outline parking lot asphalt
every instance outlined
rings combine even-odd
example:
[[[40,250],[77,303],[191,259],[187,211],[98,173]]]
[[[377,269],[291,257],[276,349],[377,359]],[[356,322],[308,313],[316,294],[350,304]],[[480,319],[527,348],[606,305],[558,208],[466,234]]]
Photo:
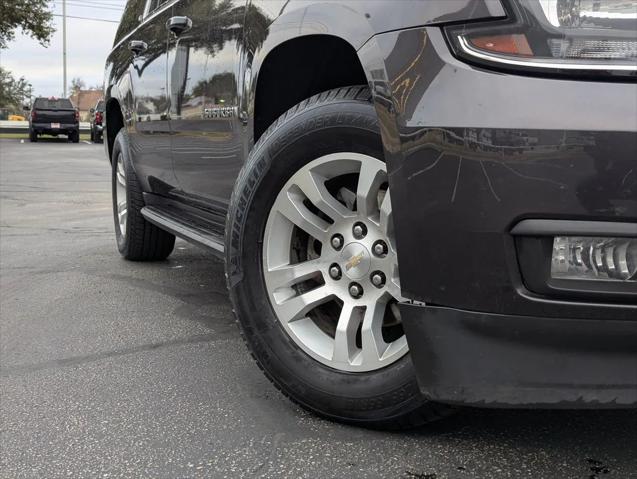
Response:
[[[348,427],[321,420],[290,403],[262,376],[238,335],[225,289],[222,262],[181,240],[167,262],[133,263],[122,260],[116,251],[110,207],[110,169],[101,145],[71,144],[54,140],[32,144],[0,139],[0,478],[102,477],[186,477],[433,478],[637,478],[637,411],[508,411],[467,409],[447,420],[417,430],[389,433]]]

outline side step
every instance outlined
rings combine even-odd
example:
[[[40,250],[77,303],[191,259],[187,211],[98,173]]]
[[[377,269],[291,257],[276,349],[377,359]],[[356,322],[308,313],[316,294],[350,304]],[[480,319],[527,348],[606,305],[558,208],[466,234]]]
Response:
[[[165,211],[153,206],[146,206],[142,208],[141,212],[146,220],[164,230],[206,249],[210,250],[216,254],[221,256],[224,254],[225,248],[221,238],[207,231],[201,226],[184,222],[183,218],[179,218],[169,212]]]

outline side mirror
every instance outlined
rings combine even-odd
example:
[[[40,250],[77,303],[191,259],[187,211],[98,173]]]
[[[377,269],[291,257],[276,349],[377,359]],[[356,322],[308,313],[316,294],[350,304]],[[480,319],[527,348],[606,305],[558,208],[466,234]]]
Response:
[[[32,108],[28,105],[23,105],[23,111],[30,111],[31,109]]]
[[[91,114],[95,113],[95,109],[93,108],[91,108],[90,111]]]

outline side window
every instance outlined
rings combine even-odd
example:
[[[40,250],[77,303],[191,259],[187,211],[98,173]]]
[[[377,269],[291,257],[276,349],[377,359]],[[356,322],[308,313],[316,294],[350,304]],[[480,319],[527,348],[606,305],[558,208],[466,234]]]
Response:
[[[138,26],[141,20],[146,2],[146,0],[128,0],[115,37],[114,44],[118,43],[127,35]]]
[[[161,7],[163,5],[169,1],[170,0],[149,0],[149,5],[146,11],[146,15],[150,14]]]

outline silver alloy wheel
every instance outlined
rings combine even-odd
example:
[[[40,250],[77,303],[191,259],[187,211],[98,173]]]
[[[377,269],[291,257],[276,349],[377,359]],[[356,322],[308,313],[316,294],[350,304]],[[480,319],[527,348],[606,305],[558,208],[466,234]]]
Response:
[[[265,283],[269,298],[277,317],[286,331],[299,347],[316,360],[337,370],[359,372],[376,370],[393,363],[406,354],[408,349],[396,303],[402,301],[393,233],[391,202],[385,163],[373,157],[356,153],[338,153],[321,157],[307,164],[289,179],[276,198],[269,214],[263,243],[263,266]]]
[[[119,228],[122,236],[125,237],[126,233],[127,208],[126,181],[126,174],[123,156],[120,152],[117,158],[116,173],[116,202],[115,200],[116,205]]]

